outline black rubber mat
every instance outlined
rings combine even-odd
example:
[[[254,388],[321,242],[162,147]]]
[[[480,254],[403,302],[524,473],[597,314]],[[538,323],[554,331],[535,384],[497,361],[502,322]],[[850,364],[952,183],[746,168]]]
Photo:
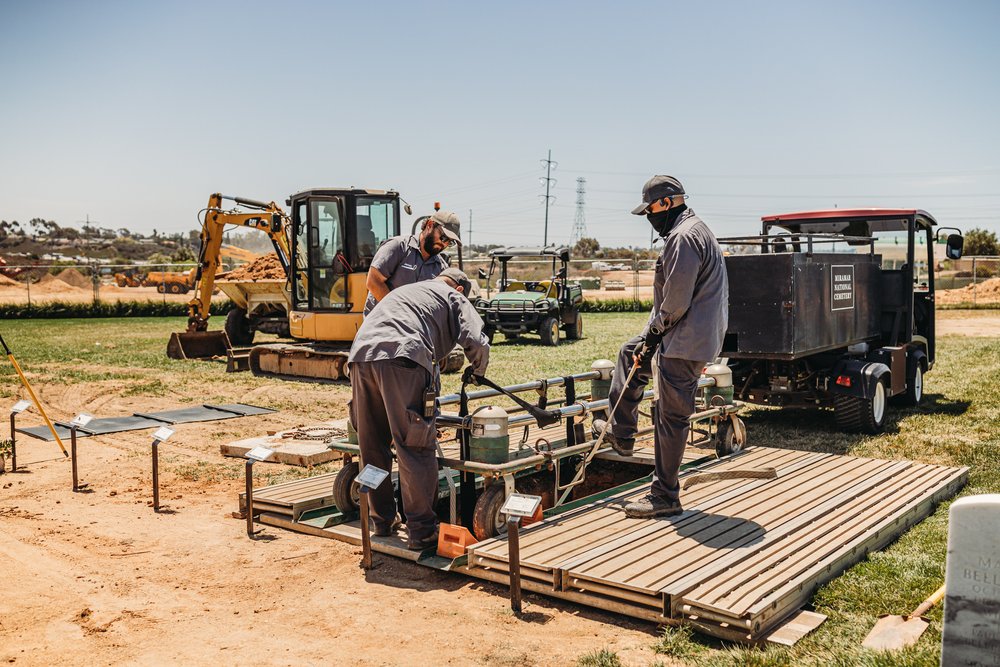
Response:
[[[169,425],[230,419],[240,417],[274,413],[276,410],[238,403],[219,405],[204,405],[150,413],[139,413],[129,416],[93,419],[84,427],[77,428],[77,438],[151,428]],[[46,441],[55,441],[50,429],[44,426],[17,428],[17,432]],[[70,429],[66,423],[58,422],[54,425],[61,439],[65,440],[70,438]]]
[[[225,411],[201,405],[165,411],[144,413],[136,413],[137,416],[145,417],[172,424],[203,422],[236,418],[244,415],[229,411]]]
[[[17,432],[42,440],[51,442],[56,440],[47,426],[42,425],[31,427],[20,427],[16,428]],[[58,424],[53,424],[60,438],[64,443],[68,443],[70,436],[70,429]],[[78,437],[86,437],[88,434],[78,430]]]
[[[222,404],[216,405],[207,403],[204,407],[229,412],[233,412],[240,416],[250,416],[274,413],[276,410],[245,404],[238,403],[234,404]]]

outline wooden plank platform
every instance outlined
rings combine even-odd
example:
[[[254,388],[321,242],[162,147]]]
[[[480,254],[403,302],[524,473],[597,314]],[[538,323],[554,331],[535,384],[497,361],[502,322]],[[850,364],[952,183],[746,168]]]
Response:
[[[275,451],[267,462],[309,467],[342,459],[343,453],[330,449],[325,439],[316,439],[326,433],[335,434],[339,437],[347,433],[346,420],[336,420],[309,426],[300,426],[296,428],[228,443],[220,446],[221,455],[229,457],[245,458],[245,454],[256,447],[263,446]]]
[[[289,517],[292,520],[297,520],[302,513],[309,510],[333,505],[332,489],[336,473],[328,473],[291,481],[253,490],[254,514],[266,512]],[[246,507],[245,493],[240,493],[239,498],[239,512],[245,515]]]
[[[642,486],[555,516],[521,531],[522,578],[551,593],[567,592],[595,607],[621,606],[623,613],[660,622],[687,620],[702,630],[727,639],[758,641],[807,601],[813,589],[892,540],[932,511],[934,504],[956,493],[967,478],[968,470],[901,461],[897,462],[759,447],[684,473],[775,467],[777,479],[725,479],[698,485],[682,495],[685,511],[681,516],[648,520],[628,519],[622,510],[625,503],[642,496],[648,490]],[[468,573],[498,582],[507,580],[507,542],[498,537],[470,547]]]

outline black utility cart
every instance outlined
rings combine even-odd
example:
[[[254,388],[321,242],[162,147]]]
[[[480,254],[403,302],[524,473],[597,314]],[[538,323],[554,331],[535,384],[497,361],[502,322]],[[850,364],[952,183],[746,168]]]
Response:
[[[761,235],[719,239],[725,249],[730,291],[729,324],[722,351],[733,371],[736,398],[749,402],[785,407],[832,407],[841,430],[874,433],[882,431],[888,399],[914,406],[922,400],[924,373],[932,369],[935,360],[934,291],[936,221],[928,212],[912,209],[857,209],[804,212],[763,217]],[[945,255],[953,260],[961,257],[962,235],[948,235]]]

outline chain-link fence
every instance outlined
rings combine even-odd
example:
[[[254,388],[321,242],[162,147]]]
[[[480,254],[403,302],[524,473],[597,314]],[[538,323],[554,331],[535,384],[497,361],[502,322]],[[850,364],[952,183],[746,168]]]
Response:
[[[936,298],[937,303],[941,305],[971,304],[975,306],[1000,306],[1000,256],[968,256],[958,260],[952,260],[940,269],[935,283],[938,291]]]
[[[38,305],[56,303],[74,304],[152,301],[186,303],[192,296],[191,292],[195,285],[195,263],[168,264],[59,264],[5,265],[0,268],[0,304],[21,305]],[[226,295],[218,294],[212,298],[224,299]]]

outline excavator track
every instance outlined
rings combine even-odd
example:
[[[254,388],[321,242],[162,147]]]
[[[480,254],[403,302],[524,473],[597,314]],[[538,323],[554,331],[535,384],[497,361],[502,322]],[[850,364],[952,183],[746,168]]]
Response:
[[[255,346],[249,352],[249,366],[252,373],[257,376],[269,377],[318,383],[343,381],[348,379],[347,360],[350,346],[337,346],[313,344],[292,344],[276,343]]]

